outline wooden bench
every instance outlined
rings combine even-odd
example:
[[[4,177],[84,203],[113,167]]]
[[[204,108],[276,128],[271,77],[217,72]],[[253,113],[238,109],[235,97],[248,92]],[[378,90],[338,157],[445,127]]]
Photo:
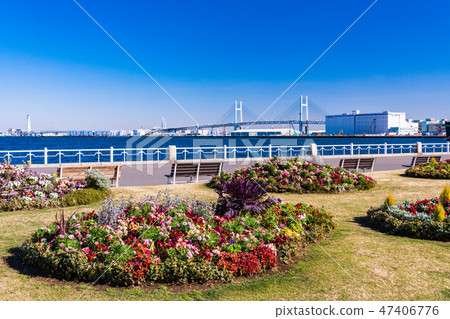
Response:
[[[168,184],[172,178],[172,184],[176,184],[176,177],[190,177],[191,183],[195,177],[195,182],[199,182],[199,176],[214,176],[219,175],[222,169],[223,162],[205,162],[203,163],[173,163],[171,169],[170,175],[164,175],[168,178]]]
[[[410,165],[403,165],[403,167],[413,167],[418,165],[427,163],[431,161],[431,158],[434,158],[438,163],[441,159],[441,156],[416,156],[418,157],[413,157]]]
[[[358,159],[341,159],[339,165],[339,167],[343,168],[347,170],[356,170],[358,166]]]
[[[347,170],[364,170],[362,171],[368,170],[373,171],[375,158],[358,158],[354,159],[350,158],[340,159],[339,167],[343,168]]]
[[[109,178],[114,186],[118,187],[120,175],[121,175],[121,168],[119,164],[114,166],[77,166],[75,167],[61,166],[57,168],[57,176],[62,179],[65,178],[70,178],[74,180],[81,181],[86,177],[86,170],[94,170],[94,169],[98,170]]]

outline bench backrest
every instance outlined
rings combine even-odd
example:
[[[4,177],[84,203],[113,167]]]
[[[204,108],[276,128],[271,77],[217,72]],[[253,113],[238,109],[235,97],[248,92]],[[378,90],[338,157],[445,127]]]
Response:
[[[94,169],[98,170],[102,173],[107,176],[111,179],[120,178],[121,170],[120,171],[120,166],[91,166],[90,169],[94,170]]]
[[[364,159],[366,158],[362,158],[359,160],[359,164],[358,168],[361,169],[372,169],[374,162],[374,158],[370,158]]]
[[[200,164],[199,175],[202,175],[215,176],[220,174],[222,168],[222,164],[221,162],[218,162],[214,163],[202,163]]]
[[[429,157],[425,156],[418,156],[417,158],[416,156],[415,164],[413,165],[417,165],[427,163],[429,161]]]
[[[71,178],[74,180],[83,180],[86,174],[86,167],[58,167],[57,170],[57,176],[60,178]]]
[[[86,171],[90,169],[96,169],[103,173],[111,179],[115,179],[117,180],[120,176],[120,166],[116,165],[117,166],[93,166],[87,167],[89,166],[81,167],[57,167],[57,176],[61,178],[71,178],[75,180],[83,180],[86,175]]]
[[[199,163],[192,164],[194,163],[173,163],[171,169],[171,174],[169,175],[173,176],[175,174],[178,176],[189,176],[196,175],[197,173]]]
[[[341,159],[339,166],[345,169],[356,169],[358,166],[358,159]]]

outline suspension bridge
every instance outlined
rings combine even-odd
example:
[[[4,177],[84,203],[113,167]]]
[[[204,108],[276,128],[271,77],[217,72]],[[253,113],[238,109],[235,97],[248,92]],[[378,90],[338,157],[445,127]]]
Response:
[[[310,125],[325,125],[325,112],[321,107],[309,99],[308,96],[302,96],[281,113],[270,119],[261,118],[249,108],[244,106],[241,102],[235,101],[234,105],[228,108],[219,120],[214,123],[175,127],[163,127],[157,130],[162,133],[173,133],[189,131],[197,132],[198,130],[211,129],[224,129],[231,126],[234,130],[242,129],[243,127],[254,126],[281,125],[287,125],[295,130],[294,126],[298,126],[298,130],[300,134],[308,134],[310,130]]]

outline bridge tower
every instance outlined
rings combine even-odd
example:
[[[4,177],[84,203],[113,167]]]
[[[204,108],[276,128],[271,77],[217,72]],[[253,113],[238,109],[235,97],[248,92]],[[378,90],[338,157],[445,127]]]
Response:
[[[305,108],[305,133],[308,134],[309,132],[309,125],[308,102],[308,96],[305,96],[305,102],[302,95],[300,99],[299,119],[300,123],[299,124],[299,130],[302,134],[303,132],[303,116],[302,118],[303,112],[303,108]]]
[[[242,101],[239,102],[239,106],[237,101],[235,101],[235,107],[234,124],[234,130],[237,130],[237,123],[243,122],[243,118],[242,111],[243,110],[242,105]]]

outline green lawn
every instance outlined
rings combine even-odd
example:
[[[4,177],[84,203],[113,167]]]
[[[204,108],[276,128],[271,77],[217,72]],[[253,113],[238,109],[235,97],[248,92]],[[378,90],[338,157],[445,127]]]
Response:
[[[16,249],[37,227],[54,221],[56,210],[52,209],[32,211],[0,212],[0,253],[2,257],[0,271],[0,300],[218,300],[429,300],[450,300],[450,244],[392,236],[371,229],[366,223],[365,215],[369,206],[378,206],[391,191],[397,201],[438,196],[446,181],[410,178],[401,176],[402,171],[370,173],[379,183],[375,189],[365,192],[354,192],[339,194],[311,194],[305,195],[289,194],[273,195],[286,201],[297,202],[302,201],[318,206],[323,206],[334,213],[338,226],[337,230],[329,239],[310,246],[304,259],[294,264],[290,270],[280,273],[224,285],[182,286],[147,286],[127,288],[119,288],[61,281],[32,275],[32,270],[24,268],[15,256]],[[215,193],[202,184],[169,185],[172,192],[191,196],[195,194],[201,199],[216,199]],[[114,189],[115,196],[119,196],[133,193],[138,195],[153,193],[168,186],[134,187]],[[96,205],[66,209],[66,210],[95,209]]]

